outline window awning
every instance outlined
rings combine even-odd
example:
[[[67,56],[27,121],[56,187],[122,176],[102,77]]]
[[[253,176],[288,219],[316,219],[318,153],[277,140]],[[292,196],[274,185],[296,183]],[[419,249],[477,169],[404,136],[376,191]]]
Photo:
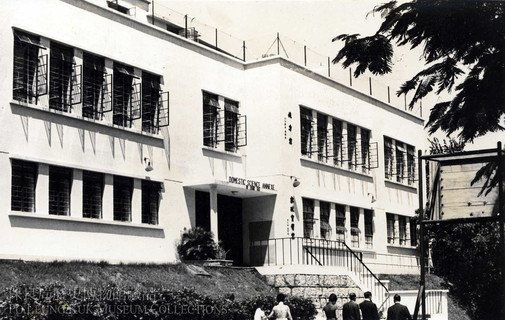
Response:
[[[236,113],[239,113],[239,110],[237,104],[233,102],[225,101],[225,110],[228,111]]]
[[[128,70],[124,67],[118,66],[120,67],[115,67],[115,71],[131,77],[136,78],[138,79],[139,77],[134,74],[133,71]]]
[[[219,105],[217,97],[212,97],[206,96],[204,99],[204,104],[218,108],[219,108]]]
[[[39,47],[40,48],[45,50],[47,48],[40,44],[40,41],[34,37],[32,37],[26,34],[18,33],[20,32],[15,32],[15,37],[20,41],[27,44]]]
[[[397,150],[403,153],[407,152],[405,151],[407,150],[403,147],[405,146],[399,145],[397,143],[396,148]]]

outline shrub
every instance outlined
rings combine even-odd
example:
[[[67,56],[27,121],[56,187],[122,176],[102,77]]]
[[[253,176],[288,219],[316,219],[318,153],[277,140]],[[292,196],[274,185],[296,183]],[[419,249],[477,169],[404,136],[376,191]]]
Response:
[[[185,230],[181,237],[181,239],[177,246],[177,251],[181,260],[200,260],[215,259],[217,252],[217,246],[214,240],[212,232],[202,229],[204,228],[197,227],[193,229]]]

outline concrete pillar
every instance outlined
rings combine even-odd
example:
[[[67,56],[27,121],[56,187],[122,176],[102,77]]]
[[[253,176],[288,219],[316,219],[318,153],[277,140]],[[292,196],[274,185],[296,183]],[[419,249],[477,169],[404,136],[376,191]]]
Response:
[[[359,208],[359,214],[358,227],[360,231],[359,236],[359,247],[361,248],[365,248],[365,223],[364,210],[363,208]]]
[[[139,179],[133,179],[133,186],[131,204],[131,221],[134,223],[138,223],[139,225],[142,221],[142,181]]]
[[[217,186],[215,185],[211,185],[210,190],[210,230],[213,234],[214,235],[214,239],[217,243],[218,239],[218,207],[217,190]]]
[[[83,218],[83,171],[79,169],[73,169],[73,175],[71,192],[70,199],[71,197],[70,204],[70,216],[77,218]]]
[[[336,208],[335,203],[330,203],[330,209],[329,224],[331,228],[331,235],[330,240],[336,240]]]
[[[345,235],[345,241],[350,247],[351,243],[351,221],[350,206],[346,205],[345,208],[345,230],[346,228]]]
[[[320,214],[320,201],[318,200],[314,200],[314,214],[313,233],[313,237],[316,238],[320,238],[321,235],[320,230],[321,223]]]
[[[113,190],[113,175],[108,174],[104,174],[104,187],[102,201],[102,218],[103,220],[112,221],[114,216],[113,213],[113,203],[114,199]]]
[[[39,214],[49,215],[49,165],[40,163],[38,165],[38,175],[36,184],[35,197],[35,212]]]

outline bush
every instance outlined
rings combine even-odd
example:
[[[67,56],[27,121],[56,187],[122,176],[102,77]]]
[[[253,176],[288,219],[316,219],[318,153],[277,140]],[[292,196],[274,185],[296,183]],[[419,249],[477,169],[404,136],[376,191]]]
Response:
[[[200,260],[215,259],[218,251],[218,247],[215,242],[212,232],[202,229],[204,228],[197,227],[193,229],[185,230],[177,247],[178,254],[181,260]]]
[[[90,291],[83,289],[69,290],[59,285],[33,287],[21,286],[10,288],[0,293],[0,319],[36,319],[61,320],[80,319],[84,320],[113,319],[121,320],[132,319],[161,320],[251,320],[259,303],[267,310],[271,310],[274,305],[274,298],[269,296],[261,296],[251,299],[240,301],[232,301],[223,297],[217,297],[213,298],[199,294],[192,289],[139,291],[130,289],[122,289],[112,286]],[[292,297],[286,302],[290,306],[294,319],[314,319],[315,309],[310,300],[296,297]]]

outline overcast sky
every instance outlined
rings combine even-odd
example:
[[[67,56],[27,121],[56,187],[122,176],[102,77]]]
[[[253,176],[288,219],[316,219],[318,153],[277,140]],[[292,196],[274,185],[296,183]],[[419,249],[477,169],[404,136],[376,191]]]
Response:
[[[212,0],[202,1],[188,1],[154,0],[156,6],[163,6],[184,14],[197,21],[222,30],[241,40],[246,40],[248,47],[256,46],[265,52],[275,39],[276,33],[279,32],[288,52],[292,57],[301,51],[297,49],[305,45],[314,52],[333,58],[342,44],[331,42],[331,39],[342,33],[358,33],[364,35],[374,34],[381,22],[380,16],[369,14],[372,8],[386,1],[378,0],[288,1],[284,0],[254,1],[216,1]],[[408,48],[395,49],[394,68],[392,73],[375,79],[384,86],[390,86],[392,95],[403,81],[409,79],[423,68],[424,64],[420,60],[421,52],[419,48],[411,52]],[[495,147],[498,139],[505,140],[505,134],[501,133],[487,136],[477,140],[475,146],[468,145],[466,149],[472,149],[480,147]],[[431,106],[438,101],[447,100],[447,95],[439,97],[433,95],[423,100],[423,106],[425,119]],[[366,77],[359,80],[366,84]]]

